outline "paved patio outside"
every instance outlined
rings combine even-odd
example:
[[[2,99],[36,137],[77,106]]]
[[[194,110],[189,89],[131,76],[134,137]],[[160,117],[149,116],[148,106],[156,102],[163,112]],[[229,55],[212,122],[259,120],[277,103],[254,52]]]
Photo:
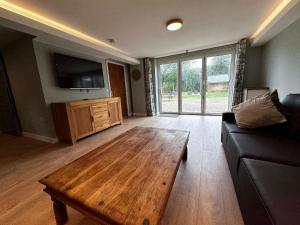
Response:
[[[208,97],[210,98],[206,98],[206,113],[221,113],[227,111],[228,111],[228,97]],[[192,99],[186,98],[188,99],[183,99],[182,106],[182,112],[199,113],[201,110],[201,100],[199,99]],[[162,112],[178,112],[178,102],[177,98],[172,98],[174,99],[162,99]]]

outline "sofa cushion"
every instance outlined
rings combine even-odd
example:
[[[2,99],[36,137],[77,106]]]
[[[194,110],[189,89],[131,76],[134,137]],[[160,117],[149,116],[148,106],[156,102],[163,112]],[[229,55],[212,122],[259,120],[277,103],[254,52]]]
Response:
[[[289,115],[289,113],[287,107],[285,106],[280,102],[277,89],[275,90],[271,93],[271,99],[274,105],[275,105],[279,112],[280,112],[285,116]]]
[[[228,121],[226,122],[236,123],[234,115],[234,113],[230,112],[225,112],[223,113],[222,114],[222,121]]]
[[[269,225],[298,225],[300,216],[300,168],[298,167],[289,166],[276,163],[250,159],[242,159],[239,171],[239,187],[240,191],[239,200],[243,216],[246,224],[249,225],[256,225],[260,224]]]
[[[257,159],[274,162],[278,162],[284,164],[300,166],[300,142],[298,141],[284,136],[268,134],[252,134],[230,133],[228,142],[232,142],[231,146],[232,148],[231,150],[233,154],[235,154],[240,158],[248,158]]]
[[[287,132],[286,131],[288,130],[287,125],[287,123],[278,124],[255,129],[250,129],[242,128],[238,127],[236,123],[235,122],[227,121],[223,121],[222,124],[222,143],[225,144],[226,144],[228,138],[228,134],[231,133],[236,133],[255,134],[275,134],[287,136]]]
[[[237,133],[254,134],[258,134],[271,133],[269,134],[276,133],[281,133],[282,130],[285,129],[284,123],[282,124],[269,126],[261,128],[253,129],[241,128],[237,126],[237,124],[229,122],[223,122],[223,126],[228,132],[229,133]]]
[[[247,129],[238,127],[236,123],[226,122],[227,121],[223,122],[224,128],[225,129],[229,132],[227,133],[254,133],[257,131],[252,129]]]
[[[235,114],[235,119],[239,127],[244,128],[248,128],[252,129],[286,122],[286,119],[283,114],[279,112],[277,108],[274,104],[269,93],[247,100],[239,105],[233,106],[233,111]]]
[[[234,113],[230,112],[226,112],[222,114],[222,125],[221,136],[221,140],[224,145],[226,145],[227,140],[228,136],[229,133],[234,132],[246,132],[246,133],[250,131],[251,130],[247,129],[240,128],[236,125],[235,116],[234,118]]]
[[[227,139],[226,143],[223,143],[224,150],[234,185],[237,187],[237,174],[240,161],[241,158],[249,158],[282,163],[283,164],[300,166],[300,142],[294,139],[285,136],[268,134],[264,133],[258,134],[234,133],[228,133]]]
[[[295,137],[299,139],[300,139],[300,94],[288,94],[284,99],[282,103],[285,107],[287,107],[289,111],[289,116],[288,114],[287,119],[289,123],[290,133]]]
[[[222,123],[221,140],[224,146],[226,146],[227,145],[228,137],[230,133],[255,133],[259,133],[259,130],[255,129],[248,129],[240,128],[235,124],[237,123],[224,121]]]
[[[227,143],[227,141],[229,133],[256,133],[256,130],[250,129],[239,128],[236,124],[237,123],[224,121],[222,123],[222,143],[225,144]]]

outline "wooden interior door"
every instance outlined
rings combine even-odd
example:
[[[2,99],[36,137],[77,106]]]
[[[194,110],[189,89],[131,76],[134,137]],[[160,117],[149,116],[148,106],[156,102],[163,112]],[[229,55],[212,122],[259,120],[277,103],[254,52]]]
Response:
[[[122,114],[123,116],[127,116],[128,115],[127,110],[127,100],[126,96],[125,77],[124,68],[123,66],[111,63],[108,63],[108,70],[109,74],[110,84],[112,95],[112,97],[119,97],[121,98]]]
[[[72,111],[73,123],[75,128],[76,136],[77,139],[80,138],[84,137],[93,133],[94,131],[93,122],[93,118],[90,105],[80,105],[82,106],[77,106],[72,108],[71,111]]]

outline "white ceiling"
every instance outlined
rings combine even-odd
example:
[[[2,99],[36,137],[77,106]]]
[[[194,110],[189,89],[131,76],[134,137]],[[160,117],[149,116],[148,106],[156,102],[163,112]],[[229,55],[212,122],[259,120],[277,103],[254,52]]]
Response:
[[[148,56],[153,57],[189,50],[205,48],[234,42],[244,37],[250,36],[281,1],[282,0],[105,0],[13,0],[7,0],[10,2],[50,18],[79,30],[101,40],[108,38],[114,38],[118,41],[114,45],[133,57],[144,57]],[[184,25],[182,29],[174,32],[170,32],[165,29],[165,22],[169,19],[174,17],[179,17],[183,19]]]

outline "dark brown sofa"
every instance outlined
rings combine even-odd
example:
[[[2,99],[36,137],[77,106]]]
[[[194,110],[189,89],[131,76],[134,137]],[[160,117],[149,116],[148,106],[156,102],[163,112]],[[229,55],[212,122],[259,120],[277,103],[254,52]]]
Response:
[[[290,94],[284,100],[282,104],[286,107],[288,113],[286,116],[289,122],[282,124],[253,130],[241,129],[236,125],[233,113],[224,113],[223,115],[221,139],[241,209],[243,216],[246,225],[300,225],[300,143],[299,139],[300,135],[300,94]]]

